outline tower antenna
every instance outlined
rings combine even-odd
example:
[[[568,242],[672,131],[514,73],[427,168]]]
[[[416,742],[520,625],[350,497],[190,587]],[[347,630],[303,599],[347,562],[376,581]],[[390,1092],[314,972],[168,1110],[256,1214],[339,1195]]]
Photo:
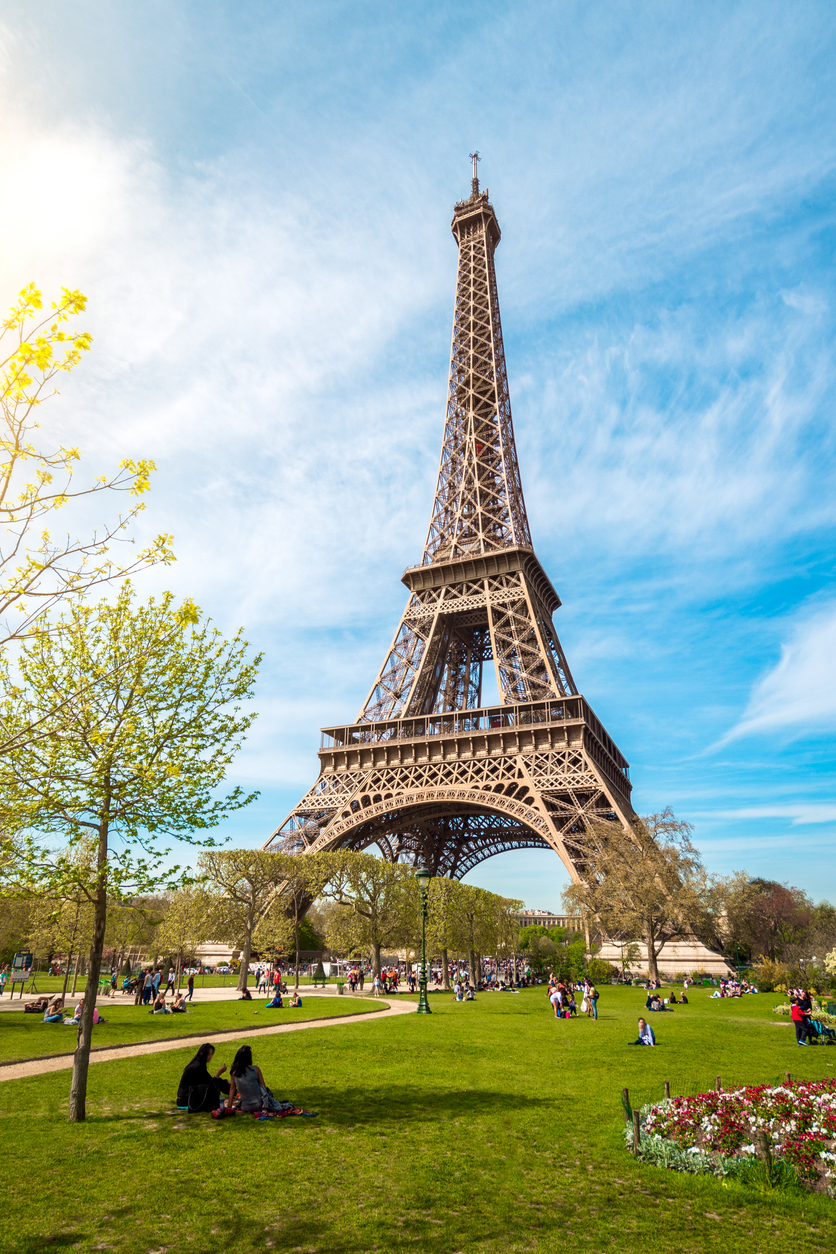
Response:
[[[479,194],[479,185],[477,165],[481,158],[479,152],[477,151],[470,154],[473,164],[472,189],[472,193],[474,196]]]

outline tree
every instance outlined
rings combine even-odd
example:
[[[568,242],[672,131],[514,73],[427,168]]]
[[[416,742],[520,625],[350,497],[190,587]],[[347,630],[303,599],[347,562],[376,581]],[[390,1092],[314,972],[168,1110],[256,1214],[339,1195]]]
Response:
[[[443,987],[449,991],[449,951],[454,948],[456,936],[459,881],[443,876],[431,878],[427,892],[427,938],[431,951],[437,951],[441,953]]]
[[[371,953],[373,973],[379,975],[381,967],[380,955],[383,946],[397,946],[414,941],[418,926],[418,892],[413,868],[404,864],[392,863],[369,854],[343,850],[331,855],[330,878],[321,894],[345,909],[344,915],[336,912],[329,921],[328,944],[340,951],[356,945],[366,947]]]
[[[179,890],[171,896],[166,912],[158,929],[156,939],[163,950],[175,957],[179,988],[180,984],[179,977],[182,971],[185,957],[193,956],[198,945],[211,939],[214,903],[204,887],[190,887]]]
[[[338,868],[339,860],[333,853],[301,855],[285,853],[272,853],[278,890],[272,897],[256,928],[257,946],[278,949],[295,949],[295,987],[299,985],[300,950],[302,946],[302,930],[306,913],[312,901],[319,896],[332,872]]]
[[[669,807],[665,811],[635,820],[628,831],[613,823],[590,823],[586,833],[586,877],[581,883],[571,885],[562,893],[565,909],[593,918],[604,935],[631,940],[641,938],[646,944],[649,976],[658,979],[658,955],[669,940],[703,930],[709,902],[708,884],[697,852],[690,839],[691,825],[677,819]]]
[[[23,726],[53,706],[58,693],[64,698],[47,737],[20,741],[0,759],[0,829],[31,832],[21,873],[22,889],[53,896],[66,896],[68,886],[94,904],[95,918],[83,1012],[79,1026],[69,1104],[69,1119],[83,1121],[94,1005],[106,929],[108,901],[147,892],[161,882],[173,888],[178,867],[165,871],[162,864],[168,850],[159,848],[158,840],[169,835],[194,845],[215,845],[204,833],[253,799],[237,788],[224,797],[215,795],[255,715],[242,712],[240,702],[251,700],[259,658],[250,661],[240,632],[229,642],[208,623],[201,624],[195,607],[176,608],[171,594],[134,607],[130,585],[126,583],[113,603],[71,604],[49,634],[34,636],[22,648],[15,682],[6,666],[0,666],[0,711],[7,726]],[[64,853],[52,854],[43,839],[56,833],[72,848],[93,836],[94,851],[89,872]]]
[[[242,849],[238,850],[209,850],[200,855],[198,868],[202,881],[212,889],[211,922],[207,923],[215,940],[223,940],[240,949],[238,989],[242,991],[246,989],[255,929],[273,901],[282,882],[281,855],[269,851]]]
[[[456,917],[456,947],[468,955],[471,981],[475,988],[480,982],[481,955],[495,951],[497,939],[497,913],[494,908],[494,899],[499,900],[495,895],[473,885],[459,884]]]
[[[74,370],[92,343],[89,333],[66,330],[68,320],[84,311],[87,301],[82,293],[64,288],[48,315],[42,317],[42,293],[31,283],[0,324],[0,533],[6,533],[0,552],[0,645],[47,630],[46,613],[60,604],[154,564],[172,562],[171,536],[159,535],[149,546],[123,564],[108,557],[110,543],[126,539],[125,531],[145,505],[137,499],[149,490],[153,461],[123,459],[115,475],[99,477],[87,488],[73,489],[73,471],[80,457],[79,449],[61,447],[45,453],[31,443],[39,409],[56,390],[50,388],[58,376]],[[72,502],[98,494],[126,493],[134,502],[126,514],[85,541],[68,534],[55,539],[47,527],[50,517]],[[12,624],[7,617],[13,610],[16,619]]]
[[[792,961],[811,952],[816,942],[824,939],[833,908],[824,902],[817,909],[802,890],[738,872],[727,878],[715,882],[714,891],[717,898],[718,934],[725,952],[733,962],[739,954],[747,960],[764,956],[773,962],[785,959]]]

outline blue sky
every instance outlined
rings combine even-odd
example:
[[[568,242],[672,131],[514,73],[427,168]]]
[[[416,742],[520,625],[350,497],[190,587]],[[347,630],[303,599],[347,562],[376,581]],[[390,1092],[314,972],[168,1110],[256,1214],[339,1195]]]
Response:
[[[43,418],[51,434],[82,444],[91,475],[127,455],[152,455],[160,467],[142,529],[175,533],[178,565],[140,584],[193,596],[224,629],[242,624],[265,655],[258,727],[238,765],[238,778],[262,798],[226,827],[235,843],[261,844],[315,777],[319,726],[354,718],[381,661],[405,598],[399,573],[419,558],[431,503],[443,417],[456,255],[449,227],[453,202],[467,191],[474,147],[504,231],[497,266],[517,441],[535,546],[564,602],[555,621],[579,686],[631,763],[636,808],[645,813],[669,804],[691,823],[709,869],[722,874],[742,867],[836,900],[834,749],[836,722],[836,425],[834,421],[836,114],[836,10],[828,3],[456,4],[155,2],[6,1],[0,21],[0,291],[6,304],[25,281],[86,290],[95,351]],[[469,879],[554,909],[566,874],[552,855],[523,852],[487,861]]]

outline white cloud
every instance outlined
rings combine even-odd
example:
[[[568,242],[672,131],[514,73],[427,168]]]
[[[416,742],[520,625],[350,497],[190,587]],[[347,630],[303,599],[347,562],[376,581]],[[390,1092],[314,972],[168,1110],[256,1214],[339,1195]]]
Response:
[[[786,732],[807,733],[836,728],[836,604],[829,604],[804,617],[793,627],[789,639],[782,645],[780,661],[754,688],[743,716],[720,743],[755,734]]]
[[[795,803],[740,807],[732,809],[711,811],[709,816],[711,820],[742,819],[756,820],[770,818],[789,818],[792,826],[818,825],[824,823],[836,822],[836,804],[799,802]],[[695,820],[701,816],[695,815]]]

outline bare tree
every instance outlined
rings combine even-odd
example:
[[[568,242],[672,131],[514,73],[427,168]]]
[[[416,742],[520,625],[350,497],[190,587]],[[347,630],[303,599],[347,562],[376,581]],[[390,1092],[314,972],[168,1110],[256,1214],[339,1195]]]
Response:
[[[585,880],[564,890],[563,901],[566,910],[594,919],[602,934],[617,940],[643,940],[647,948],[648,970],[651,979],[658,978],[658,956],[669,941],[703,931],[709,902],[709,885],[697,851],[690,839],[691,825],[676,818],[669,807],[662,812],[636,819],[628,831],[613,823],[593,823],[586,829],[587,861]]]

